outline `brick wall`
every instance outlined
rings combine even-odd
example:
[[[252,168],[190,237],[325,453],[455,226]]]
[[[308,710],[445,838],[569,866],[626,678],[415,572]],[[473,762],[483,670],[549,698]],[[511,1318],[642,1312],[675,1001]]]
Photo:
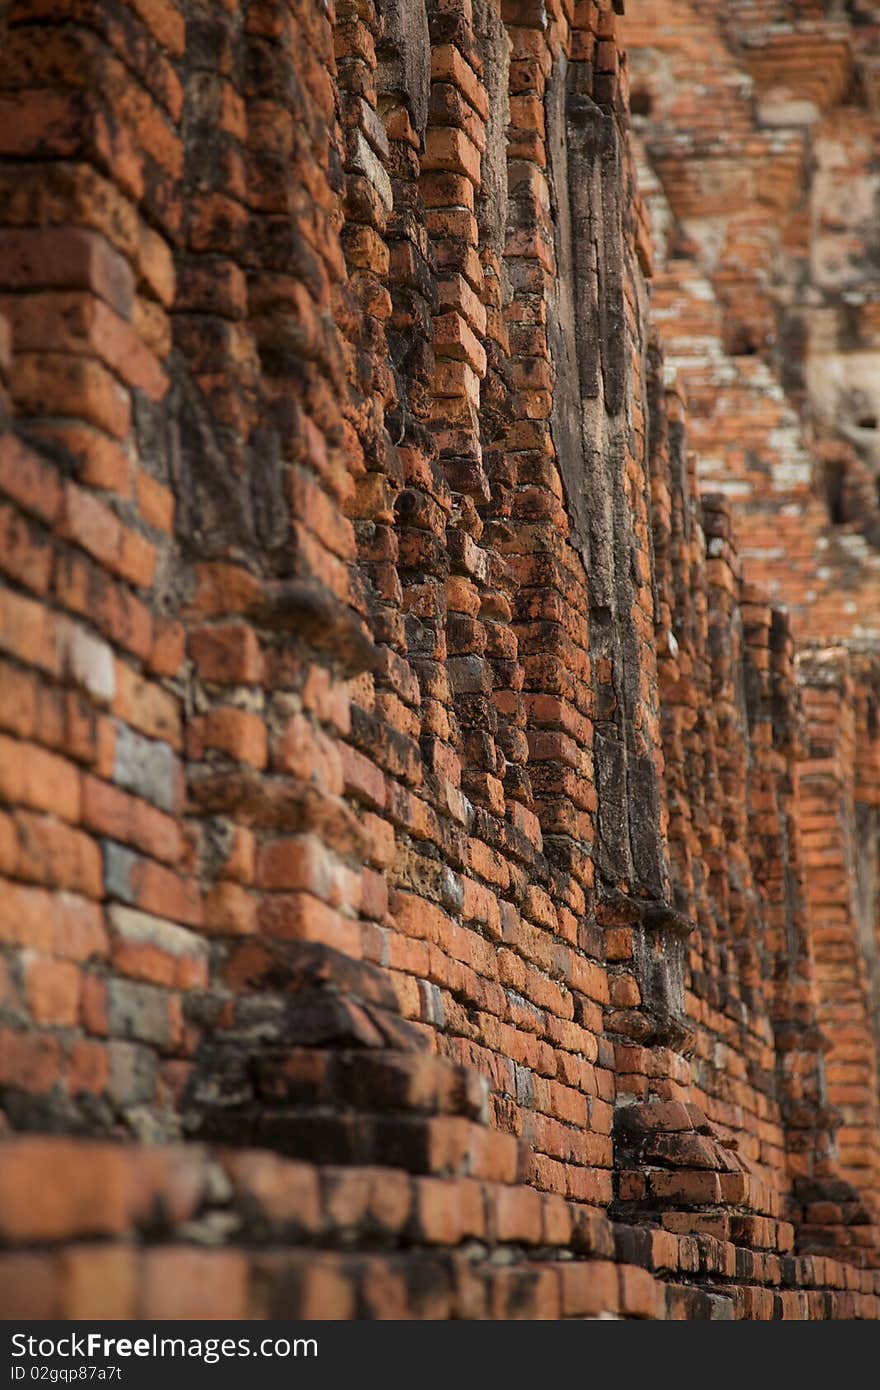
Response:
[[[876,226],[878,120],[875,82],[878,23],[865,6],[852,23],[827,7],[752,2],[698,5],[689,0],[645,1],[624,21],[631,57],[636,133],[642,185],[659,231],[653,318],[687,395],[701,480],[731,497],[752,578],[789,610],[800,640],[876,647],[880,597],[878,481],[880,474],[880,364],[876,321],[880,287]],[[689,80],[696,63],[701,82]]]
[[[880,1311],[876,1053],[876,674],[870,654],[835,647],[854,627],[827,628],[822,653],[805,653],[803,611],[782,576],[817,571],[818,528],[778,535],[796,497],[807,520],[822,509],[795,398],[761,357],[739,378],[709,265],[684,273],[658,236],[657,274],[629,116],[629,69],[616,4],[317,4],[312,0],[9,0],[0,54],[0,477],[0,1103],[0,1289],[7,1316],[876,1317]],[[774,569],[731,480],[769,465],[734,456],[747,431],[781,454]],[[859,530],[851,555],[864,628],[875,622],[870,540]],[[699,399],[723,378],[732,429],[719,443]],[[647,169],[642,178],[658,221],[683,216]],[[688,363],[681,316],[703,312],[697,362]]]

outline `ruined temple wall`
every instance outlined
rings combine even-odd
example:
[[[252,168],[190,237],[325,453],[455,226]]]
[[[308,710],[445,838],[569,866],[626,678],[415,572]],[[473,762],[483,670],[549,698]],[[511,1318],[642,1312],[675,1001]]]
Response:
[[[610,654],[592,677],[582,557],[566,541],[561,481],[553,463],[544,323],[552,273],[540,97],[568,29],[516,28],[521,133],[508,142],[515,175],[507,315],[525,351],[508,352],[494,226],[479,270],[475,202],[487,109],[469,12],[439,53],[429,109],[427,49],[400,94],[394,63],[413,38],[387,25],[385,69],[373,55],[379,20],[343,15],[335,21],[340,110],[331,98],[331,20],[274,8],[166,18],[163,59],[149,68],[166,106],[132,86],[129,109],[153,114],[152,126],[121,120],[116,136],[132,156],[120,165],[100,143],[104,122],[83,123],[82,150],[60,142],[55,161],[24,166],[9,152],[8,311],[18,319],[11,387],[20,433],[7,439],[10,476],[34,480],[20,527],[36,530],[42,564],[11,551],[9,720],[6,799],[20,809],[9,831],[7,912],[15,963],[13,1017],[45,1031],[11,1029],[8,1108],[14,1123],[175,1134],[202,1039],[249,1022],[233,991],[268,967],[271,942],[314,941],[385,967],[396,1007],[437,1047],[489,1077],[501,1128],[530,1134],[537,1185],[610,1201],[612,1050],[597,1051],[607,987],[590,910],[594,877],[593,691],[624,680]],[[643,437],[639,435],[602,542],[631,550],[622,585],[628,639],[626,713],[609,712],[604,844],[622,889],[633,875],[625,782],[628,738],[647,767],[657,755]],[[108,72],[157,58],[157,36],[130,14],[128,35],[95,9],[73,26],[12,8],[4,61],[18,107],[41,78],[71,111],[109,99],[99,84],[83,92],[84,54]],[[628,448],[630,354],[639,355],[635,280],[618,225],[608,231],[633,345],[616,364],[617,466]],[[486,343],[493,354],[502,477],[492,499],[474,403],[488,368]],[[284,188],[271,181],[282,152],[265,147],[271,138],[295,140],[300,159]],[[60,709],[57,732],[41,723],[35,669]],[[395,149],[376,126],[379,75],[388,70],[384,101]],[[262,108],[267,91],[285,96],[301,120]],[[388,167],[398,181],[398,212],[390,228]],[[56,179],[83,201],[48,203]],[[16,1061],[20,1046],[37,1050],[33,1074]],[[291,56],[301,32],[311,39],[295,68]],[[579,64],[590,82],[591,29]],[[645,833],[650,854],[659,855],[657,823]],[[351,167],[343,218],[341,164]],[[572,1057],[560,1074],[552,1045]],[[50,225],[79,215],[85,228]],[[70,377],[95,383],[77,396]],[[55,453],[29,447],[49,435]]]
[[[876,502],[870,404],[860,396],[861,425],[839,393],[871,377],[871,320],[876,307],[875,269],[864,211],[873,204],[878,125],[872,74],[877,32],[867,12],[850,25],[837,9],[746,5],[698,8],[684,4],[631,15],[626,22],[633,55],[642,185],[660,231],[651,307],[670,363],[686,392],[702,485],[725,492],[736,523],[745,573],[788,609],[800,648],[843,639],[856,648],[873,648],[877,617]],[[807,925],[814,942],[820,1001],[830,1052],[819,1068],[820,1091],[843,1115],[841,1160],[861,1191],[873,1191],[875,1096],[870,1030],[876,995],[870,964],[876,952],[875,847],[864,829],[872,820],[870,791],[852,792],[875,757],[873,733],[859,708],[872,702],[870,665],[841,652],[799,660],[808,741],[798,759],[794,820],[804,853]],[[712,56],[701,104],[690,102],[682,66],[686,47]],[[787,180],[778,162],[799,143],[802,157]],[[832,725],[838,739],[831,763],[816,762],[814,748],[826,749]],[[837,695],[819,693],[823,676]]]
[[[694,442],[707,485],[727,492],[735,509],[750,576],[790,611],[800,639],[874,645],[877,625],[876,348],[877,263],[874,251],[877,189],[876,21],[869,10],[846,16],[836,6],[698,5],[679,0],[669,6],[642,5],[623,22],[631,56],[643,180],[655,217],[665,229],[663,254],[657,256],[654,308],[664,345],[688,392]],[[700,64],[701,82],[688,81],[688,61]]]
[[[8,1134],[0,1151],[8,1191],[0,1269],[5,1304],[22,1315],[787,1316],[875,1315],[874,1232],[851,1189],[796,1248],[805,1205],[839,1179],[833,1115],[826,1110],[810,928],[794,804],[798,705],[789,628],[741,574],[727,510],[718,498],[699,499],[680,395],[667,393],[647,314],[651,250],[628,137],[627,68],[610,6],[341,6],[12,0],[0,60],[5,120],[0,126],[0,307],[11,328],[8,426],[0,443],[4,520],[1,645],[0,1084]],[[862,1241],[851,1267],[826,1257]]]
[[[829,1044],[825,1065],[829,1100],[840,1109],[841,1122],[838,1137],[841,1172],[874,1203],[878,1187],[877,1057],[873,1031],[876,959],[875,849],[871,829],[875,805],[876,730],[866,708],[872,702],[871,668],[853,671],[843,651],[833,649],[805,654],[801,662],[808,744],[798,770],[798,798],[808,866],[807,895],[813,924],[820,1003],[819,1016]]]

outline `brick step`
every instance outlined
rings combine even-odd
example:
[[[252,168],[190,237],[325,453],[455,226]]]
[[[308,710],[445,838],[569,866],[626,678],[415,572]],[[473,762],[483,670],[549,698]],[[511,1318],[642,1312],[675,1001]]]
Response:
[[[877,1244],[880,1239],[880,1227],[870,1224],[848,1226],[844,1225],[821,1226],[805,1224],[798,1227],[798,1247],[805,1253],[842,1260],[861,1269],[880,1269],[880,1251]]]
[[[432,1054],[405,1052],[383,1047],[258,1047],[249,1039],[231,1036],[214,1043],[202,1052],[191,1080],[187,1100],[188,1129],[195,1134],[203,1124],[224,1126],[227,1112],[245,1119],[250,1110],[267,1114],[301,1107],[314,1110],[337,1106],[350,1113],[410,1112],[414,1114],[463,1116],[486,1126],[489,1119],[489,1085],[477,1072]],[[339,1041],[353,1042],[351,1032],[338,1035]],[[331,1015],[337,1019],[338,1002],[331,999]],[[382,1043],[381,1037],[370,1035],[370,1041]]]
[[[0,1149],[0,1184],[10,1203],[0,1208],[0,1245],[15,1242],[33,1246],[62,1240],[119,1236],[157,1238],[174,1232],[177,1238],[200,1243],[213,1243],[221,1226],[226,1237],[261,1243],[282,1241],[355,1243],[380,1237],[385,1244],[399,1238],[453,1244],[467,1237],[528,1247],[553,1247],[609,1257],[615,1252],[611,1224],[603,1211],[519,1184],[482,1178],[417,1175],[383,1164],[352,1166],[307,1163],[266,1150],[211,1148],[198,1144],[140,1149],[105,1142],[46,1137],[14,1137]],[[28,1198],[62,1167],[69,1178],[64,1190],[53,1185],[54,1203],[40,1206]],[[492,1132],[478,1131],[490,1140],[489,1153],[495,1148]],[[509,1141],[501,1149],[509,1157]]]
[[[411,1175],[382,1166],[351,1168],[308,1164],[253,1150],[212,1150],[199,1145],[146,1149],[89,1141],[31,1137],[10,1139],[0,1150],[0,1187],[8,1199],[0,1208],[0,1245],[20,1247],[0,1251],[0,1302],[10,1317],[316,1316],[573,1317],[615,1316],[727,1318],[763,1317],[838,1316],[876,1318],[880,1312],[880,1273],[820,1256],[777,1256],[743,1249],[707,1235],[680,1235],[657,1229],[611,1224],[603,1212],[510,1183]],[[485,1260],[487,1247],[505,1252],[499,1263]],[[52,1193],[52,1202],[31,1200],[37,1190]],[[67,1178],[63,1188],[52,1179],[62,1167]]]
[[[720,1208],[697,1208],[690,1211],[668,1210],[648,1205],[642,1208],[614,1203],[610,1209],[612,1219],[652,1230],[656,1228],[680,1236],[710,1237],[724,1243],[737,1243],[748,1249],[785,1254],[794,1248],[795,1230],[791,1223],[764,1216],[740,1213]]]
[[[482,1124],[488,1124],[489,1082],[473,1070],[431,1054],[412,1054],[389,1050],[330,1051],[301,1048],[292,1050],[265,1050],[253,1060],[256,1095],[268,1105],[297,1103],[316,1104],[332,1101],[370,1111],[397,1110],[465,1116]]]
[[[454,1115],[370,1114],[349,1109],[267,1109],[259,1105],[213,1111],[203,1115],[195,1137],[205,1142],[261,1148],[314,1163],[382,1165],[412,1173],[481,1177],[510,1184],[522,1179],[527,1170],[530,1151],[525,1142]]]
[[[489,1246],[510,1245],[525,1249],[558,1248],[574,1254],[613,1257],[615,1250],[613,1229],[604,1212],[520,1185],[504,1184],[469,1178],[442,1178],[409,1174],[384,1167],[313,1166],[262,1151],[225,1152],[219,1159],[231,1187],[226,1202],[239,1223],[228,1232],[234,1239],[256,1244],[274,1244],[294,1239],[348,1247],[436,1244],[451,1246],[475,1240]],[[217,1213],[208,1211],[204,1217],[209,1227]],[[188,1234],[196,1234],[196,1224],[189,1223]]]
[[[641,1267],[600,1258],[512,1260],[500,1265],[478,1264],[466,1250],[422,1249],[403,1251],[346,1252],[284,1246],[270,1250],[197,1248],[190,1245],[157,1244],[143,1248],[116,1242],[69,1245],[65,1251],[0,1251],[0,1297],[8,1319],[180,1318],[267,1319],[492,1319],[629,1318],[669,1320],[798,1319],[878,1319],[880,1299],[876,1293],[853,1289],[790,1289],[663,1281]]]
[[[290,1247],[275,1250],[209,1249],[164,1244],[142,1249],[118,1244],[70,1246],[63,1255],[52,1252],[0,1253],[0,1295],[6,1315],[13,1319],[59,1318],[236,1319],[497,1319],[624,1318],[663,1319],[666,1315],[666,1287],[644,1270],[604,1260],[516,1260],[497,1266],[481,1266],[465,1253],[442,1250],[360,1253],[326,1252]]]
[[[233,946],[227,958],[223,973],[226,982],[238,995],[246,998],[255,994],[277,995],[300,995],[323,990],[368,1006],[375,1006],[392,1013],[399,1012],[397,997],[386,971],[365,961],[356,959],[331,947],[315,942],[249,938]]]
[[[776,1219],[783,1213],[783,1198],[764,1181],[746,1172],[721,1172],[710,1168],[656,1167],[646,1166],[640,1169],[628,1168],[619,1170],[616,1175],[618,1199],[616,1206],[622,1211],[659,1213],[668,1211],[723,1210],[751,1213]]]
[[[683,1233],[690,1231],[712,1234],[728,1240],[732,1233],[732,1218],[748,1217],[771,1221],[769,1227],[743,1226],[744,1242],[765,1244],[768,1248],[791,1249],[790,1227],[777,1219],[784,1215],[786,1199],[746,1165],[737,1152],[696,1105],[664,1100],[629,1104],[617,1108],[614,1119],[615,1159],[616,1165],[614,1214],[628,1222],[653,1224]]]

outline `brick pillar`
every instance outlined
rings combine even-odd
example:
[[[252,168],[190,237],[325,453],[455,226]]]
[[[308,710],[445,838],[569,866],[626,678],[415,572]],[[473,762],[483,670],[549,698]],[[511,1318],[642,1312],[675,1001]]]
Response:
[[[863,1201],[875,1221],[880,1183],[880,1155],[877,1062],[870,980],[861,935],[860,906],[857,893],[857,857],[874,851],[874,845],[860,845],[857,836],[855,770],[858,764],[857,743],[867,753],[858,731],[853,679],[845,653],[835,648],[801,655],[800,671],[806,720],[807,750],[798,770],[798,803],[805,858],[807,895],[815,957],[820,1020],[828,1043],[825,1068],[828,1101],[839,1114],[836,1143],[839,1174],[851,1188],[806,1206],[805,1219],[813,1239],[850,1247],[871,1241],[870,1231],[857,1229],[865,1220]],[[875,926],[871,912],[866,927],[873,934]]]
[[[2,933],[15,983],[0,1072],[11,1123],[45,1125],[51,1115],[101,1130],[126,1126],[141,1105],[165,1109],[185,1042],[180,989],[205,979],[205,944],[191,932],[200,906],[185,860],[182,830],[182,631],[157,595],[172,548],[174,501],[161,460],[140,448],[134,422],[142,406],[158,409],[168,392],[169,310],[174,291],[173,253],[181,223],[181,90],[175,66],[183,47],[183,19],[174,4],[132,7],[123,25],[96,9],[85,17],[61,1],[8,5],[0,66],[2,226],[0,230],[0,313],[12,329],[12,356],[3,364],[16,424],[2,444],[9,544],[4,543],[2,616],[5,840]]]

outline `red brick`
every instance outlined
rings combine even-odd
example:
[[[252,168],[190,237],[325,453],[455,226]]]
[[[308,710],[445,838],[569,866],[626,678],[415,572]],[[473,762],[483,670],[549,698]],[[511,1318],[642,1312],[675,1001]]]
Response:
[[[108,1056],[105,1047],[83,1040],[74,1044],[69,1055],[66,1071],[66,1079],[69,1091],[74,1095],[82,1092],[100,1094],[107,1090],[110,1078]]]
[[[261,680],[262,666],[259,643],[253,629],[242,624],[229,623],[195,629],[189,635],[189,652],[201,679],[220,684],[255,684]]]
[[[179,862],[183,846],[181,829],[177,821],[139,798],[134,797],[107,783],[87,775],[83,777],[82,818],[84,826],[102,835],[136,847],[149,855],[172,865]]]
[[[628,1316],[655,1319],[662,1317],[664,1305],[664,1287],[646,1271],[630,1265],[621,1265],[618,1270],[620,1285],[620,1307],[622,1312]]]
[[[563,1317],[597,1317],[603,1314],[616,1314],[619,1306],[618,1271],[614,1264],[608,1261],[597,1260],[585,1261],[580,1260],[560,1263],[559,1270],[561,1289],[561,1309]]]
[[[60,1271],[57,1256],[49,1253],[15,1252],[4,1251],[0,1256],[0,1305],[11,1320],[44,1320],[58,1318],[64,1305]]]
[[[131,317],[134,285],[131,271],[127,263],[102,235],[86,228],[45,226],[40,228],[0,228],[0,285],[7,289],[62,288],[88,289],[99,295],[123,317]]]
[[[216,708],[190,722],[187,732],[187,753],[195,760],[201,760],[211,751],[221,752],[238,762],[259,768],[265,767],[268,755],[268,743],[265,723],[257,714],[227,706]]]
[[[48,816],[37,816],[22,812],[15,817],[17,852],[15,858],[16,873],[21,878],[47,884],[95,899],[101,898],[103,889],[100,849],[88,836]]]
[[[57,473],[11,433],[0,434],[0,490],[30,512],[50,523],[55,521],[60,510],[62,497],[62,483]],[[0,232],[0,245],[2,245],[2,232]]]
[[[57,1263],[61,1290],[61,1316],[66,1319],[81,1320],[132,1319],[137,1316],[137,1253],[132,1247],[83,1244],[67,1250]]]
[[[0,796],[10,804],[28,806],[37,810],[50,811],[69,821],[79,820],[81,800],[79,770],[68,761],[34,744],[16,741],[0,734]]]
[[[58,1041],[51,1037],[35,1034],[31,1035],[0,1027],[0,1084],[10,1088],[44,1095],[54,1087],[60,1073],[61,1053]],[[41,1203],[38,1194],[34,1193],[32,1199],[37,1206]]]
[[[190,1318],[239,1319],[246,1314],[246,1261],[243,1252],[160,1247],[145,1251],[141,1256],[141,1275],[138,1316],[149,1319],[161,1319],[185,1316]]]
[[[169,535],[172,533],[175,507],[174,496],[170,489],[144,472],[138,472],[136,479],[136,493],[141,516],[146,524]]]
[[[117,439],[124,439],[130,427],[130,405],[127,393],[106,368],[93,359],[57,352],[31,352],[14,356],[10,386],[17,408],[25,415],[36,416],[49,414],[72,416],[96,426]]]
[[[180,674],[185,656],[186,633],[183,624],[172,620],[158,619],[155,625],[153,642],[149,658],[149,666],[152,673],[161,677],[174,677]]]
[[[40,959],[33,959],[28,966],[25,985],[27,1001],[33,1018],[36,1024],[68,1027],[75,1026],[79,1015],[80,971],[71,963]]]
[[[117,661],[115,666],[116,692],[112,707],[114,715],[149,737],[169,743],[176,750],[180,750],[182,743],[181,709],[179,701],[159,684],[146,680],[135,672],[127,662]]]

